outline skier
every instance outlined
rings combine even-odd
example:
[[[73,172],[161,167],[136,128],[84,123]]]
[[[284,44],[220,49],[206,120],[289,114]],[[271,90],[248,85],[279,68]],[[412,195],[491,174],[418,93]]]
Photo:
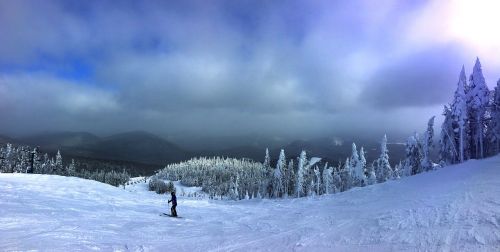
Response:
[[[175,192],[173,192],[175,191],[171,192],[171,198],[168,202],[168,203],[172,202],[171,212],[171,216],[173,217],[177,217],[176,206],[177,206],[177,202]]]

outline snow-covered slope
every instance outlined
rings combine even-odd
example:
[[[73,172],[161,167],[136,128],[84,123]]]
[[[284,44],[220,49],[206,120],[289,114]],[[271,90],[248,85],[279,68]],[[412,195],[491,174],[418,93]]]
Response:
[[[228,201],[218,201],[180,198],[178,207],[179,219],[159,216],[159,212],[167,212],[167,196],[136,189],[129,191],[92,181],[55,176],[20,174],[0,174],[0,251],[39,249],[65,251],[85,250],[180,251],[356,251],[388,251],[393,250],[424,251],[500,251],[500,156],[449,167],[440,170],[364,188],[357,188],[345,193],[308,199]]]

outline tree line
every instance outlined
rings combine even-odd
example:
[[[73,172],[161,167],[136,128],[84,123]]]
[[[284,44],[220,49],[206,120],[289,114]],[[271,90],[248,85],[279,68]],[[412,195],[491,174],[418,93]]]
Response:
[[[0,147],[0,172],[5,173],[25,173],[48,174],[78,177],[97,181],[115,186],[123,185],[129,181],[130,175],[124,170],[121,172],[117,172],[113,170],[109,171],[97,170],[99,171],[89,171],[85,169],[78,169],[74,159],[69,163],[64,166],[62,154],[58,151],[55,157],[51,157],[46,153],[42,153],[38,147],[33,148],[29,146],[14,146],[8,142],[5,146]]]
[[[444,106],[444,121],[442,125],[440,141],[440,161],[444,164],[452,164],[461,163],[469,159],[479,159],[498,154],[500,151],[500,79],[493,91],[489,90],[486,84],[479,59],[477,59],[472,72],[467,82],[464,66],[462,68],[459,77],[457,87],[451,104]]]

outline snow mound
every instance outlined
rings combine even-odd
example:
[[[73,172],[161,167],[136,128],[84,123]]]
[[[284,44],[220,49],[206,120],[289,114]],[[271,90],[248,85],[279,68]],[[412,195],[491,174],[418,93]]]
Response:
[[[313,166],[320,162],[322,159],[323,158],[316,157],[312,157],[309,161],[308,166],[312,167]]]
[[[144,183],[135,185],[134,190],[113,187],[93,181],[56,176],[27,174],[0,174],[0,251],[25,250],[46,250],[69,251],[81,250],[150,251],[389,251],[500,251],[500,157],[500,156],[478,161],[473,160],[462,164],[398,180],[363,188],[356,188],[345,193],[309,198],[281,200],[262,200],[222,201],[179,197],[178,212],[182,219],[163,217],[158,214],[168,211],[167,196],[146,192]]]

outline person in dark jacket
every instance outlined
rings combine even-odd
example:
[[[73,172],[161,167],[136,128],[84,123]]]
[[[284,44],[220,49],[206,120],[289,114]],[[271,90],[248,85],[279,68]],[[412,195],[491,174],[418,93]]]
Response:
[[[171,213],[171,214],[173,217],[177,217],[176,206],[177,206],[177,202],[175,192],[171,192],[171,198],[168,202],[168,203],[172,202]]]

